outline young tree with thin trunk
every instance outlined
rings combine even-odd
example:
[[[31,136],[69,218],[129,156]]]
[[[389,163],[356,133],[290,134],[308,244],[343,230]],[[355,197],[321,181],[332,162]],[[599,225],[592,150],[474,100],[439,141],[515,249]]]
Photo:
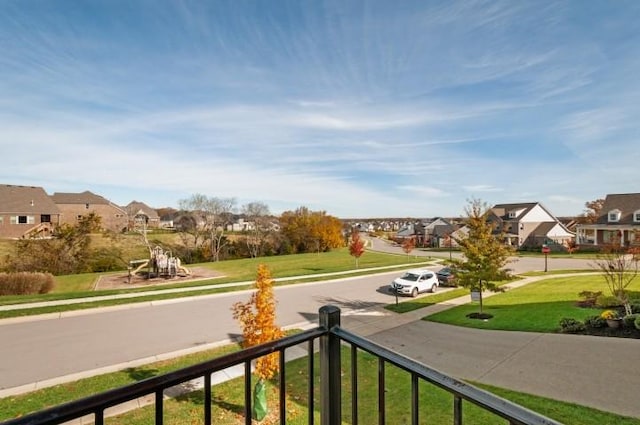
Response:
[[[250,299],[247,303],[238,302],[232,306],[234,320],[238,320],[242,328],[243,340],[242,344],[243,348],[247,348],[275,340],[283,336],[283,331],[275,324],[276,303],[270,271],[266,265],[260,264],[257,271],[256,287],[257,291],[251,295]],[[265,381],[272,378],[278,372],[279,366],[278,353],[273,353],[257,359],[254,373],[259,377],[254,390],[253,415],[260,422],[266,416],[267,410]]]
[[[414,237],[408,237],[410,238],[405,238],[402,244],[402,248],[405,253],[407,254],[407,259],[414,248],[415,250],[416,242],[416,241]]]
[[[466,236],[454,239],[463,255],[463,259],[452,259],[452,267],[455,271],[457,284],[461,286],[480,293],[480,316],[483,312],[482,290],[487,290],[495,292],[502,291],[497,281],[508,279],[509,273],[504,267],[508,262],[508,258],[513,252],[513,248],[503,243],[504,239],[501,234],[494,234],[494,225],[488,221],[490,209],[487,204],[478,199],[471,199],[465,209],[466,217],[465,223],[469,231]]]
[[[358,268],[358,263],[359,259],[365,251],[365,242],[361,237],[359,232],[357,229],[353,229],[350,240],[349,245],[349,250],[350,254],[355,258],[356,268]]]
[[[593,264],[594,268],[601,271],[603,277],[611,293],[624,307],[626,316],[633,313],[627,291],[627,287],[634,281],[638,274],[639,268],[639,258],[635,249],[628,249],[620,244],[620,236],[617,236],[608,244],[603,249]]]

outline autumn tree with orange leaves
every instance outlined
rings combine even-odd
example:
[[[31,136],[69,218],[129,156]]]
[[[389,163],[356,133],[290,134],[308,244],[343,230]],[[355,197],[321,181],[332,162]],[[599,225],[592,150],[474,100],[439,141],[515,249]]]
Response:
[[[257,273],[256,285],[257,291],[251,295],[249,301],[245,303],[239,302],[232,305],[233,317],[240,322],[243,338],[242,347],[246,348],[269,342],[282,337],[284,332],[275,324],[276,302],[273,287],[273,282],[269,268],[263,264],[259,264]],[[254,390],[253,415],[259,422],[266,416],[267,410],[265,380],[271,379],[278,372],[279,364],[278,352],[261,357],[257,360],[254,373],[259,378]]]
[[[410,256],[408,255],[412,252],[416,245],[416,241],[414,237],[408,237],[410,238],[405,238],[402,244],[402,248],[403,250],[407,255],[408,258]]]
[[[351,234],[349,245],[349,249],[350,255],[354,257],[356,264],[356,268],[358,268],[358,261],[359,259],[365,251],[365,243],[363,239],[362,239],[358,230],[354,229]]]

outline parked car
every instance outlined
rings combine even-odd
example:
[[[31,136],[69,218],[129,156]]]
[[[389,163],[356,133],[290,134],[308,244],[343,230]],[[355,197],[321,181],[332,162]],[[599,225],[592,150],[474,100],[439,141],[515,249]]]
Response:
[[[439,285],[444,286],[456,286],[455,282],[456,278],[453,270],[448,267],[445,267],[436,273],[439,283]]]
[[[409,295],[416,297],[419,293],[428,291],[435,292],[439,284],[438,279],[435,272],[427,269],[416,269],[414,270],[410,270],[403,274],[401,277],[394,279],[390,286],[391,292],[404,295]]]

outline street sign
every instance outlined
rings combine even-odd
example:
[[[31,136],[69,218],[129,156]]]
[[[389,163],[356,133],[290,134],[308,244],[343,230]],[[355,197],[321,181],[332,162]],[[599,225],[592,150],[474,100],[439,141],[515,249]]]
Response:
[[[547,246],[543,246],[542,248],[542,252],[543,254],[547,254],[550,253],[551,249]]]

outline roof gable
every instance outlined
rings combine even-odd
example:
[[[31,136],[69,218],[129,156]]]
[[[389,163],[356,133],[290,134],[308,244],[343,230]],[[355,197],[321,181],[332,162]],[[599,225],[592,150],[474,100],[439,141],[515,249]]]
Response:
[[[620,210],[620,219],[614,223],[617,224],[629,224],[638,223],[633,221],[633,214],[640,209],[640,193],[632,193],[628,194],[608,194],[606,197],[597,222],[599,224],[609,224],[608,213],[615,210]]]
[[[107,205],[112,203],[102,196],[100,196],[95,194],[89,191],[85,191],[80,193],[63,193],[55,192],[51,197],[56,204],[105,204]]]

